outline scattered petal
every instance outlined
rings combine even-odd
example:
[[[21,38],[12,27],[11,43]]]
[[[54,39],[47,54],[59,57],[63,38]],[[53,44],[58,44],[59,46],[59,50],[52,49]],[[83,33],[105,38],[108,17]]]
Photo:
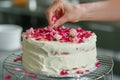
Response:
[[[8,80],[9,80],[13,77],[11,75],[7,74],[6,76],[5,74],[5,79]]]
[[[22,57],[18,57],[14,59],[13,62],[21,61],[22,59]]]
[[[59,40],[60,42],[64,42],[79,43],[83,43],[85,40],[86,39],[90,37],[91,35],[92,37],[93,32],[88,31],[84,30],[81,28],[76,28],[76,29],[68,27],[63,27],[65,26],[59,27],[53,27],[51,24],[50,26],[42,28],[33,28],[35,29],[32,28],[28,29],[24,34],[26,37],[26,39],[33,38],[39,41],[56,41],[54,40],[58,41]]]
[[[68,75],[70,73],[68,71],[64,70],[63,69],[60,73],[60,75]]]
[[[80,70],[79,70],[75,73],[79,74],[83,74],[84,72]]]
[[[35,79],[37,78],[37,75],[36,74],[32,74],[31,77]]]
[[[96,62],[95,65],[97,67],[101,66],[100,65],[100,62]]]
[[[85,70],[85,72],[90,72],[90,70]]]

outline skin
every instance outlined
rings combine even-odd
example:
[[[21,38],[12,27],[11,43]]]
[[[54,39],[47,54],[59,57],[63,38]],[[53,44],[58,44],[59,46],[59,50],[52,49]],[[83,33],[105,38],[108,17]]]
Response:
[[[49,24],[55,26],[59,26],[67,22],[71,22],[86,21],[120,21],[120,0],[109,0],[96,2],[90,3],[77,4],[73,4],[68,2],[66,2],[63,0],[55,0],[51,6],[46,10],[46,14]],[[56,16],[57,20],[55,23],[52,20],[52,16]]]

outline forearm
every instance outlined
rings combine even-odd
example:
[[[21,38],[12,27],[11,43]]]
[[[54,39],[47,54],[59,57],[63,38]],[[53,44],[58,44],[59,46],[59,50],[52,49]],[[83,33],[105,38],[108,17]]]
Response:
[[[80,8],[81,6],[83,8],[83,12],[84,12],[81,19],[83,21],[120,21],[120,10],[119,6],[120,8],[119,4],[120,6],[120,1],[118,0],[107,0],[109,1],[105,1],[90,3],[80,4]]]

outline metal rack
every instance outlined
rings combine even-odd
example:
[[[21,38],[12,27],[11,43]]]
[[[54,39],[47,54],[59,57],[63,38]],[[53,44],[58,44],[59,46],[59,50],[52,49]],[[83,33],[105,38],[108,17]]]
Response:
[[[66,76],[62,77],[63,76],[58,76],[46,75],[41,73],[39,74],[33,73],[25,69],[22,65],[21,61],[18,61],[14,62],[14,59],[18,57],[21,57],[22,56],[21,53],[15,53],[11,55],[10,55],[4,60],[3,67],[3,72],[2,70],[3,76],[5,75],[4,72],[5,70],[15,75],[16,76],[16,80],[112,80],[113,76],[113,71],[112,71],[114,63],[112,58],[108,56],[100,55],[97,56],[97,58],[100,62],[101,63],[100,66],[101,67],[99,67],[95,70],[94,71],[84,75],[78,75],[68,76],[70,75]]]

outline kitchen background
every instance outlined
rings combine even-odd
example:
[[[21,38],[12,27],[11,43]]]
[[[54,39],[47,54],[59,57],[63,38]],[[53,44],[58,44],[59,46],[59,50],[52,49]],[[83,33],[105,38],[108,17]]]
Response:
[[[14,24],[22,26],[23,30],[24,31],[29,28],[32,27],[43,27],[48,25],[45,14],[45,11],[50,4],[51,4],[53,0],[0,0],[0,24]],[[89,22],[83,21],[85,22],[70,23],[66,23],[65,25],[74,27],[78,27],[79,26],[85,28],[83,29],[91,30],[95,32],[97,36],[97,40],[98,54],[102,54],[112,56],[114,60],[114,68],[113,70],[114,76],[113,80],[120,80],[119,76],[120,74],[119,68],[120,66],[120,23],[118,22]],[[14,52],[12,51],[2,51],[1,49],[0,54],[0,65],[1,69],[2,69],[2,63],[5,58],[12,53]],[[89,2],[100,1],[100,0],[67,0],[73,3],[85,3]],[[0,71],[3,71],[1,70]],[[1,73],[2,75],[2,72]]]

